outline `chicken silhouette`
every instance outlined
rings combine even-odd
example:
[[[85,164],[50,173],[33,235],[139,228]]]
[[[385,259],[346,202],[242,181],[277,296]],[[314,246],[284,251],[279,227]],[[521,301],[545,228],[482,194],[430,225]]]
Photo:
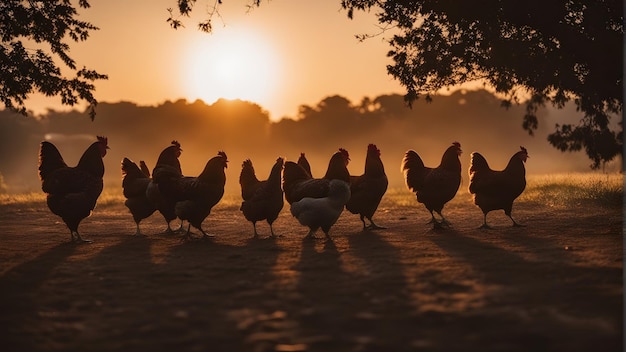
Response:
[[[169,224],[177,217],[175,211],[175,202],[165,199],[162,195],[158,185],[151,179],[146,189],[146,197],[162,215],[167,224],[166,234],[171,234],[174,232]],[[179,159],[182,151],[179,141],[173,140],[170,146],[166,147],[160,154],[153,170],[153,175],[159,169],[167,172],[171,174],[177,174],[182,177],[182,171]],[[182,228],[182,219],[180,226],[176,231],[181,230]],[[145,168],[144,173],[146,173],[147,167],[146,165]]]
[[[350,185],[351,195],[350,199],[346,205],[346,209],[354,214],[359,214],[363,225],[363,230],[368,229],[385,229],[375,224],[372,218],[378,207],[382,198],[386,191],[388,186],[388,181],[380,155],[380,150],[373,144],[369,144],[367,150],[364,173],[359,176],[350,176]],[[366,225],[365,218],[369,219],[370,225]]]
[[[417,202],[424,204],[431,214],[431,221],[434,225],[434,228],[439,228],[444,224],[449,226],[449,223],[444,217],[441,212],[445,204],[455,197],[461,182],[461,164],[459,158],[462,152],[460,143],[454,142],[443,154],[440,165],[434,168],[426,167],[422,160],[416,152],[412,150],[406,152],[401,164],[401,169],[404,174],[405,182],[410,191],[416,193]],[[434,211],[441,217],[440,221],[435,218]]]
[[[156,211],[156,207],[154,203],[149,200],[146,194],[147,188],[151,181],[149,171],[144,161],[140,161],[141,168],[131,160],[125,157],[121,163],[122,177],[122,183],[123,193],[126,199],[125,205],[131,213],[136,224],[136,231],[135,235],[141,235],[140,226],[140,222],[151,215]]]
[[[308,227],[309,231],[306,238],[313,238],[316,231],[320,228],[325,233],[326,238],[330,238],[329,233],[330,229],[337,221],[350,197],[350,185],[346,182],[338,179],[329,180],[329,189],[327,197],[317,198],[306,197],[291,204],[290,211],[293,216],[303,225]]]
[[[486,159],[478,152],[471,153],[469,173],[470,178],[469,191],[473,196],[473,201],[482,211],[484,215],[484,221],[481,228],[491,228],[487,223],[487,215],[490,211],[502,209],[505,213],[512,221],[514,226],[522,226],[513,219],[511,215],[512,207],[514,200],[524,191],[526,184],[524,164],[529,157],[527,151],[524,147],[520,147],[521,150],[514,154],[510,159],[505,169],[500,171],[492,170],[489,166]]]
[[[153,180],[159,187],[160,192],[166,200],[175,203],[175,214],[182,220],[187,220],[189,224],[186,234],[183,237],[183,241],[191,238],[190,228],[192,226],[201,231],[203,240],[213,236],[206,233],[202,227],[202,223],[206,217],[210,214],[211,210],[223,197],[226,180],[225,170],[228,161],[226,155],[223,151],[219,151],[217,156],[210,159],[206,164],[202,172],[196,177],[182,176],[178,174],[177,170],[171,170],[167,168],[156,168],[153,174]]]
[[[279,157],[272,168],[267,180],[259,181],[256,176],[252,162],[248,159],[243,162],[239,180],[241,187],[241,193],[243,201],[240,208],[247,220],[252,222],[254,230],[254,237],[258,238],[258,234],[256,226],[256,221],[266,220],[270,227],[271,237],[276,237],[272,225],[277,218],[284,205],[283,191],[281,185],[281,175],[284,163],[284,159]]]
[[[67,166],[58,149],[51,142],[43,141],[40,146],[38,170],[43,192],[47,193],[47,204],[52,213],[60,216],[70,231],[71,242],[92,242],[82,238],[78,230],[79,223],[91,214],[103,189],[104,164],[102,159],[106,154],[109,148],[107,138],[98,136],[97,141],[91,144],[83,154],[75,167]]]
[[[328,194],[330,181],[334,179],[339,179],[349,184],[350,180],[350,175],[347,166],[350,160],[348,152],[345,149],[341,148],[332,155],[325,175],[322,179],[313,178],[302,166],[290,161],[285,162],[283,174],[283,188],[287,202],[291,204],[305,197],[316,198],[326,197]]]

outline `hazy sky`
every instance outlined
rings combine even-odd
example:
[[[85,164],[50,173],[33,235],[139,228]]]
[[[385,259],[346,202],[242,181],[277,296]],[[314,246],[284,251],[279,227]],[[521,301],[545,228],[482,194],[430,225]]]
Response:
[[[85,42],[71,44],[70,56],[76,60],[79,67],[85,66],[109,75],[109,80],[97,82],[95,96],[101,102],[131,101],[143,105],[153,105],[168,100],[187,99],[191,101],[199,98],[210,104],[220,97],[253,101],[268,110],[273,120],[286,116],[295,117],[300,104],[312,105],[329,95],[339,94],[355,102],[366,96],[404,92],[403,88],[386,73],[386,65],[392,62],[386,56],[388,49],[384,34],[360,43],[353,35],[362,33],[375,34],[380,32],[374,14],[357,13],[354,20],[349,20],[340,7],[340,1],[282,0],[263,1],[261,7],[247,11],[248,0],[226,0],[220,9],[221,17],[214,17],[214,34],[203,34],[196,29],[197,23],[205,17],[207,7],[212,5],[216,0],[197,0],[193,18],[183,18],[186,27],[174,31],[166,22],[168,15],[167,8],[176,6],[176,0],[91,0],[91,9],[80,9],[81,19],[89,21],[100,28]],[[29,102],[28,108],[38,113],[48,107],[61,110],[60,99],[36,97]]]

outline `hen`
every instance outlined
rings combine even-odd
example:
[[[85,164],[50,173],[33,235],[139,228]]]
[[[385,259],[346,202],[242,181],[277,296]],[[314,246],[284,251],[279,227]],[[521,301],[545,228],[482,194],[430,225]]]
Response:
[[[502,209],[505,213],[512,221],[514,226],[522,226],[513,219],[511,215],[512,207],[514,200],[524,191],[526,184],[524,164],[529,157],[527,151],[524,147],[519,147],[522,149],[513,155],[504,170],[498,171],[492,170],[483,156],[475,151],[471,155],[469,173],[470,178],[469,191],[473,196],[474,203],[481,209],[484,215],[484,221],[481,228],[490,228],[487,222],[487,215],[490,211]]]
[[[291,204],[305,197],[316,198],[327,197],[329,190],[329,184],[332,179],[339,179],[349,184],[350,180],[350,175],[347,166],[350,160],[348,152],[341,147],[331,158],[325,175],[322,179],[312,178],[310,175],[303,167],[293,162],[287,161],[284,168],[283,175],[283,188],[287,202]]]
[[[357,176],[351,176],[350,185],[351,195],[350,199],[346,205],[346,209],[355,214],[359,214],[363,225],[363,230],[368,228],[375,229],[385,229],[375,224],[372,218],[378,207],[382,198],[386,191],[388,186],[388,181],[380,155],[380,150],[373,144],[368,144],[364,174]],[[370,225],[366,225],[365,218],[369,219]]]
[[[222,198],[226,181],[225,168],[227,168],[227,155],[221,150],[217,155],[208,161],[200,175],[196,177],[181,176],[176,170],[172,170],[168,168],[155,168],[153,175],[153,180],[158,186],[161,193],[166,200],[175,203],[175,214],[182,220],[187,220],[189,224],[187,231],[182,240],[191,238],[190,226],[193,226],[202,232],[204,238],[212,237],[205,232],[202,228],[202,223],[206,217],[210,214],[212,207],[216,205]]]
[[[47,205],[54,214],[60,216],[70,231],[72,242],[91,242],[82,238],[78,231],[79,223],[91,214],[103,189],[104,164],[102,159],[106,154],[109,148],[107,138],[98,136],[97,141],[90,145],[83,154],[75,167],[68,167],[57,148],[51,142],[43,141],[40,146],[38,170],[43,192],[47,193]]]
[[[257,179],[253,165],[249,159],[244,161],[242,167],[239,182],[241,186],[241,193],[243,200],[240,209],[247,220],[253,223],[254,231],[254,238],[258,237],[256,226],[256,222],[262,220],[266,220],[269,224],[272,237],[276,237],[272,225],[277,218],[284,205],[283,192],[281,185],[281,174],[284,163],[284,159],[279,157],[272,168],[267,180],[261,181]]]
[[[307,238],[313,238],[317,229],[321,228],[325,234],[326,238],[330,238],[329,233],[331,227],[335,224],[343,210],[344,207],[350,198],[350,185],[346,182],[338,179],[334,179],[329,182],[329,189],[327,197],[317,198],[306,197],[291,204],[290,210],[292,215],[297,218],[300,224],[309,227]]]
[[[459,158],[462,152],[460,143],[454,142],[443,154],[440,165],[435,168],[426,167],[417,153],[412,150],[407,151],[404,156],[401,166],[407,187],[416,194],[417,201],[424,204],[431,214],[433,224],[435,228],[440,228],[442,224],[450,224],[443,216],[441,212],[445,204],[453,198],[458,190],[461,180],[461,164]],[[441,218],[440,222],[436,219],[433,212],[438,213]]]
[[[167,224],[166,233],[173,233],[170,223],[177,217],[175,213],[175,202],[163,198],[159,189],[159,187],[152,179],[148,185],[146,191],[146,197],[163,216]],[[157,169],[166,170],[170,173],[182,176],[182,172],[180,163],[178,159],[182,152],[179,141],[173,140],[170,146],[166,147],[160,154],[153,170],[153,175]],[[182,220],[179,229],[179,231],[182,227]]]
[[[143,161],[140,161],[141,169],[134,162],[127,158],[124,158],[121,165],[122,175],[122,183],[123,193],[126,199],[125,205],[131,213],[136,224],[136,231],[135,235],[141,235],[140,226],[140,222],[154,213],[156,209],[155,205],[147,198],[146,191],[151,181],[147,167]]]

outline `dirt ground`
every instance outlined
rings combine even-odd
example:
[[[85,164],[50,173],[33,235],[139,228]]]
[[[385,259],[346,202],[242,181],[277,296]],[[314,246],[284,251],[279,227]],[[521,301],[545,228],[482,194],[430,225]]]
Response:
[[[623,226],[621,210],[596,207],[553,208],[527,202],[514,205],[514,217],[528,226],[514,229],[502,212],[489,214],[493,230],[478,230],[483,214],[469,202],[456,202],[443,209],[453,228],[435,231],[426,223],[430,216],[421,204],[398,206],[385,200],[374,219],[387,230],[362,231],[358,216],[345,212],[331,231],[332,239],[304,240],[307,230],[288,214],[288,205],[274,225],[280,239],[252,239],[252,227],[234,205],[216,207],[203,224],[216,238],[206,241],[181,242],[177,236],[159,234],[165,225],[159,213],[141,223],[146,236],[134,236],[134,221],[121,203],[102,205],[80,225],[81,234],[95,242],[82,245],[70,244],[67,228],[41,203],[0,206],[0,345],[4,351],[593,351],[623,351]],[[264,238],[270,232],[266,223],[257,225]]]

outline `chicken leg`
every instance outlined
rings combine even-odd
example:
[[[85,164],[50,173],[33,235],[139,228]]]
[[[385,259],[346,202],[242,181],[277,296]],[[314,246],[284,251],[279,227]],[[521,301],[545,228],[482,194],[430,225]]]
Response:
[[[274,233],[272,224],[271,223],[269,224],[271,233],[271,238],[273,238],[282,237],[279,235],[277,235]]]
[[[519,223],[514,220],[510,214],[505,214],[512,220],[513,224],[512,226],[515,227],[524,227],[525,225]]]
[[[484,220],[483,224],[478,228],[480,229],[492,229],[492,227],[487,224],[487,213],[484,213]]]
[[[374,223],[374,221],[370,218],[366,218],[370,221],[370,225],[366,225],[365,218],[365,216],[364,215],[360,215],[360,218],[363,224],[363,231],[367,230],[368,229],[386,229],[386,227],[380,226]]]
[[[143,235],[140,230],[139,224],[137,221],[136,226],[136,231],[134,235],[136,236],[141,235]]]
[[[258,234],[256,226],[256,222],[253,222],[254,236],[252,237],[256,239],[259,238],[259,234]]]
[[[78,232],[79,231],[72,231],[71,234],[71,240],[72,242],[81,243],[92,243],[93,241],[87,239],[83,239]]]

